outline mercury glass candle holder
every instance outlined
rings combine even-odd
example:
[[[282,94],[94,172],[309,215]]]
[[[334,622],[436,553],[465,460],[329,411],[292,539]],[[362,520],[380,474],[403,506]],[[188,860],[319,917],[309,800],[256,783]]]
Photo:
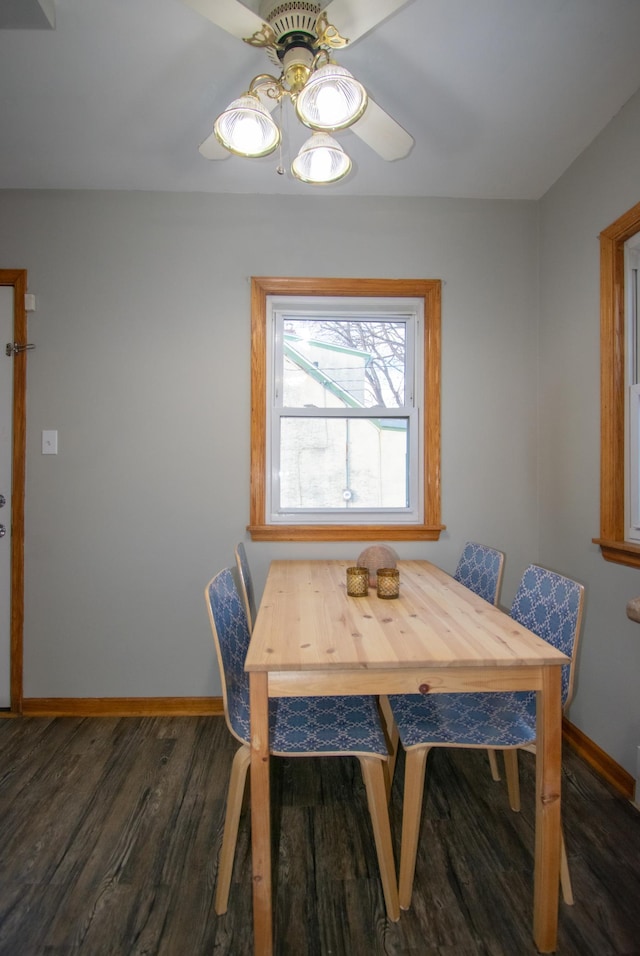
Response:
[[[377,594],[379,598],[386,599],[399,598],[400,579],[399,570],[390,568],[381,568],[377,570]]]
[[[369,585],[369,574],[367,568],[355,567],[349,567],[346,572],[347,588],[347,595],[357,597],[367,596]]]

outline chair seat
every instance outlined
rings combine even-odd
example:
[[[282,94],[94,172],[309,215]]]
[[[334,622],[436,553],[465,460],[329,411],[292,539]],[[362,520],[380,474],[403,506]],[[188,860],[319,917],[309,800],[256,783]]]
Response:
[[[452,693],[424,695],[390,695],[389,699],[404,748],[420,745],[445,745],[489,747],[496,748],[521,746],[534,742],[536,737],[536,701],[534,692],[477,692],[460,694]]]
[[[270,750],[273,754],[330,753],[370,754],[386,758],[388,753],[384,735],[381,726],[375,697],[366,696],[338,696],[334,697],[308,697],[272,698],[269,702],[270,728]],[[250,741],[249,708],[230,706],[230,719],[236,733],[246,742]]]

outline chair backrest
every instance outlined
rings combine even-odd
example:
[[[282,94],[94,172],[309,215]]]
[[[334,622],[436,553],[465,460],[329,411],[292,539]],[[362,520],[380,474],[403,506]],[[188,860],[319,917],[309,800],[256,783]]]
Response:
[[[244,545],[241,541],[236,547],[235,552],[235,557],[239,575],[241,588],[247,619],[249,630],[252,631],[256,613],[253,581]]]
[[[501,551],[473,542],[467,542],[464,548],[454,574],[454,578],[491,604],[497,605],[499,596],[504,564],[504,555]]]
[[[244,668],[250,637],[245,609],[237,588],[232,570],[228,568],[218,573],[205,588],[205,596],[211,624],[221,678],[225,716],[228,728],[237,739],[248,744],[250,737],[249,680]]]
[[[557,573],[531,564],[525,571],[512,604],[510,616],[571,658],[571,663],[562,667],[562,704],[565,709],[570,702],[573,688],[576,654],[580,632],[584,600],[584,586]]]

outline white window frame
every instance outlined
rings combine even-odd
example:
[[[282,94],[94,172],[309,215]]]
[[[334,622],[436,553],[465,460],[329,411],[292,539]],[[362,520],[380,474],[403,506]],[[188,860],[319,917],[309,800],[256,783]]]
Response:
[[[267,414],[266,487],[267,521],[275,525],[343,525],[347,526],[422,525],[424,521],[424,430],[422,426],[424,411],[424,305],[421,297],[383,297],[305,296],[300,297],[269,295],[267,299]],[[363,508],[287,509],[280,506],[280,433],[282,420],[289,417],[355,419],[386,418],[408,420],[408,506],[403,508]],[[377,320],[404,322],[406,327],[405,405],[401,408],[376,406],[361,408],[291,408],[283,405],[281,376],[284,359],[284,324],[288,318]]]
[[[640,232],[625,242],[624,257],[625,281],[625,389],[626,393],[625,412],[625,484],[626,488],[625,501],[625,520],[627,541],[640,542],[640,346],[638,339],[640,332],[640,280]]]

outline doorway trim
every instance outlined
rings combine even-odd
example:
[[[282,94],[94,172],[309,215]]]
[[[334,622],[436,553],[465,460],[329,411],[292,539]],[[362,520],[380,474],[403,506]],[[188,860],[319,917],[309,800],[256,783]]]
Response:
[[[11,623],[10,646],[11,669],[10,680],[11,714],[22,714],[23,694],[23,639],[24,617],[24,512],[25,490],[26,422],[26,363],[27,351],[13,355],[13,412],[12,445],[11,536]],[[27,271],[16,269],[0,269],[0,286],[13,286],[14,294],[13,342],[27,343],[27,315],[25,307],[25,296],[27,288]]]

